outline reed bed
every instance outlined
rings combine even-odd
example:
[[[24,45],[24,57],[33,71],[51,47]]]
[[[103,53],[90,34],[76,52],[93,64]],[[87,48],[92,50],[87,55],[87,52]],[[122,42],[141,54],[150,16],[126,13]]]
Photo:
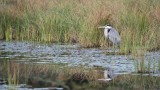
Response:
[[[98,30],[97,27],[101,25],[110,24],[117,29],[120,34],[122,38],[121,47],[121,52],[129,53],[133,50],[138,47],[142,47],[147,50],[155,50],[159,49],[160,45],[160,40],[159,42],[160,34],[160,13],[159,8],[160,0],[154,0],[153,1],[147,0],[141,0],[137,1],[133,0],[93,0],[89,1],[81,0],[38,0],[1,0],[0,3],[1,7],[0,12],[0,38],[8,41],[13,40],[30,41],[43,42],[54,43],[52,42],[61,43],[73,43],[77,42],[83,47],[104,47],[106,48],[111,46],[109,41],[104,38],[102,30]]]

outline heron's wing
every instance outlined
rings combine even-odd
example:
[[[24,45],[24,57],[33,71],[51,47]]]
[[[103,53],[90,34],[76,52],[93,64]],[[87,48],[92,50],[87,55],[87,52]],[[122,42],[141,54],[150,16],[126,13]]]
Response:
[[[110,40],[115,44],[119,44],[121,40],[119,33],[113,28],[112,28],[110,32],[108,34]]]
[[[109,33],[109,36],[116,38],[120,38],[120,36],[118,32],[117,32],[113,27]]]

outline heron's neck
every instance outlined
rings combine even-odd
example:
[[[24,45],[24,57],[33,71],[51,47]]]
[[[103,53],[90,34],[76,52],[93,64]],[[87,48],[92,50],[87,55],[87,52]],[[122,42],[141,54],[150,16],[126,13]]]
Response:
[[[108,37],[108,30],[106,29],[104,29],[104,33],[105,37]]]

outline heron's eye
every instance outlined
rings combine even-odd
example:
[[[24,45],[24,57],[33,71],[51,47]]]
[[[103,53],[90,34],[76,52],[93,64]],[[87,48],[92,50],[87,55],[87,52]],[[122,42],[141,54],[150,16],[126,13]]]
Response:
[[[109,33],[111,29],[108,29],[108,33]]]
[[[109,24],[107,24],[107,26],[112,26]]]

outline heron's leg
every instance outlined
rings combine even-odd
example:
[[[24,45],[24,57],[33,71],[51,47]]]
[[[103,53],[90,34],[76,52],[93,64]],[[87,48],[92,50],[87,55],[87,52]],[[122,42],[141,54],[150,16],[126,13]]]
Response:
[[[112,51],[113,49],[113,53],[116,53],[116,45],[113,43],[112,49],[113,47]]]

